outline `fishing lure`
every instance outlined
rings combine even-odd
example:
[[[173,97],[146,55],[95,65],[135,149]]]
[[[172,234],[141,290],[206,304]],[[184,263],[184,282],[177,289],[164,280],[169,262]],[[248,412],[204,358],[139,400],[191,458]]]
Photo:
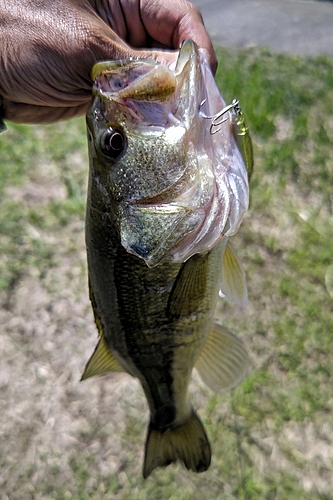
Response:
[[[234,137],[237,145],[242,155],[247,171],[249,181],[252,175],[254,162],[252,142],[248,127],[246,123],[238,100],[234,99],[231,104],[227,105],[220,111],[214,115],[210,116],[202,115],[205,119],[211,119],[210,134],[214,135],[220,131],[223,123],[229,119],[231,124]],[[207,100],[203,100],[200,105],[201,107]]]

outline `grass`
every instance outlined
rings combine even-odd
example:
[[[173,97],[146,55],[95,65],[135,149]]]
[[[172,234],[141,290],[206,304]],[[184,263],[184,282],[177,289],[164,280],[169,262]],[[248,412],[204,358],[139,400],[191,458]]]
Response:
[[[225,100],[239,99],[252,133],[255,156],[255,169],[251,185],[251,208],[233,242],[246,270],[249,288],[249,305],[243,311],[221,300],[218,313],[220,320],[245,341],[251,358],[252,370],[247,379],[231,394],[215,396],[195,378],[191,388],[193,401],[203,420],[213,445],[213,464],[207,473],[195,475],[176,465],[157,471],[144,483],[141,478],[141,466],[148,407],[137,384],[128,378],[92,380],[79,385],[79,376],[95,341],[95,330],[87,297],[85,260],[83,239],[85,194],[88,163],[84,119],[43,127],[9,125],[9,130],[0,136],[0,318],[1,355],[0,385],[1,424],[0,482],[3,499],[120,499],[297,500],[331,499],[333,483],[333,406],[332,383],[333,347],[332,187],[333,180],[333,61],[323,57],[313,59],[276,55],[251,50],[240,52],[218,50],[219,65],[217,80]]]

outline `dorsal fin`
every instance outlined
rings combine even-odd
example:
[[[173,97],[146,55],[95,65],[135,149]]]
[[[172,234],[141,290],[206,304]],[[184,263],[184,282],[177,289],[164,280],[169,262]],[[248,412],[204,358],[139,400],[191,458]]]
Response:
[[[216,392],[220,392],[237,386],[246,375],[249,367],[249,359],[243,343],[234,335],[221,325],[214,324],[211,330],[204,346],[195,364],[196,367],[202,379],[210,388]]]
[[[246,305],[248,297],[245,273],[238,257],[230,242],[228,240],[224,253],[222,263],[222,277],[221,290],[228,300],[235,302],[238,305],[242,307]]]
[[[124,371],[124,370],[114,356],[108,350],[103,337],[102,335],[92,355],[85,368],[85,370],[81,378],[81,381],[96,375],[99,375],[110,372],[120,372]]]

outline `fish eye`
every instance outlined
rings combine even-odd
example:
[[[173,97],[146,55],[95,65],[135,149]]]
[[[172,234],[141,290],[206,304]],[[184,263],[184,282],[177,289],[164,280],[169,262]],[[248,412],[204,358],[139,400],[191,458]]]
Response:
[[[126,147],[126,140],[124,135],[122,131],[118,129],[109,128],[101,137],[101,148],[104,154],[110,158],[114,159],[121,155],[125,151]]]

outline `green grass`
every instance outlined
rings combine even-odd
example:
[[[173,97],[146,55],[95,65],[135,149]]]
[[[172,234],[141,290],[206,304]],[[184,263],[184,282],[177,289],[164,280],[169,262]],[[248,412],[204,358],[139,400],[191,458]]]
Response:
[[[333,61],[323,57],[313,59],[285,56],[249,50],[241,52],[218,50],[219,65],[217,81],[226,102],[238,97],[252,134],[255,157],[255,168],[251,186],[251,208],[233,242],[246,270],[250,301],[244,312],[222,300],[219,309],[220,320],[245,341],[251,358],[252,370],[247,379],[231,394],[216,396],[201,386],[193,391],[194,403],[204,422],[213,445],[213,464],[207,473],[195,475],[176,465],[156,472],[144,483],[140,475],[146,418],[134,403],[118,401],[127,408],[127,418],[117,436],[124,452],[116,473],[92,446],[96,440],[107,441],[108,417],[98,419],[78,434],[78,438],[87,448],[77,445],[64,456],[52,455],[53,465],[48,466],[48,475],[36,483],[34,465],[24,470],[12,496],[2,485],[10,499],[25,498],[92,500],[119,498],[129,500],[146,499],[297,500],[332,499],[333,473],[333,401],[332,384],[333,348],[333,238],[332,191],[333,179]],[[6,133],[0,135],[0,293],[2,307],[10,309],[17,285],[24,275],[31,274],[36,281],[44,282],[52,268],[56,270],[61,258],[76,254],[75,228],[64,253],[60,236],[67,229],[71,234],[79,221],[82,232],[88,162],[84,119],[45,127],[9,125]],[[2,457],[1,464],[6,467],[7,459]],[[112,432],[117,432],[117,421]]]
[[[51,264],[52,266],[55,249],[52,236],[60,226],[68,225],[76,218],[84,216],[87,164],[85,132],[83,120],[73,120],[72,122],[43,127],[34,127],[10,124],[7,132],[0,137],[1,164],[0,169],[0,246],[0,291],[12,287],[30,264],[41,276]]]

